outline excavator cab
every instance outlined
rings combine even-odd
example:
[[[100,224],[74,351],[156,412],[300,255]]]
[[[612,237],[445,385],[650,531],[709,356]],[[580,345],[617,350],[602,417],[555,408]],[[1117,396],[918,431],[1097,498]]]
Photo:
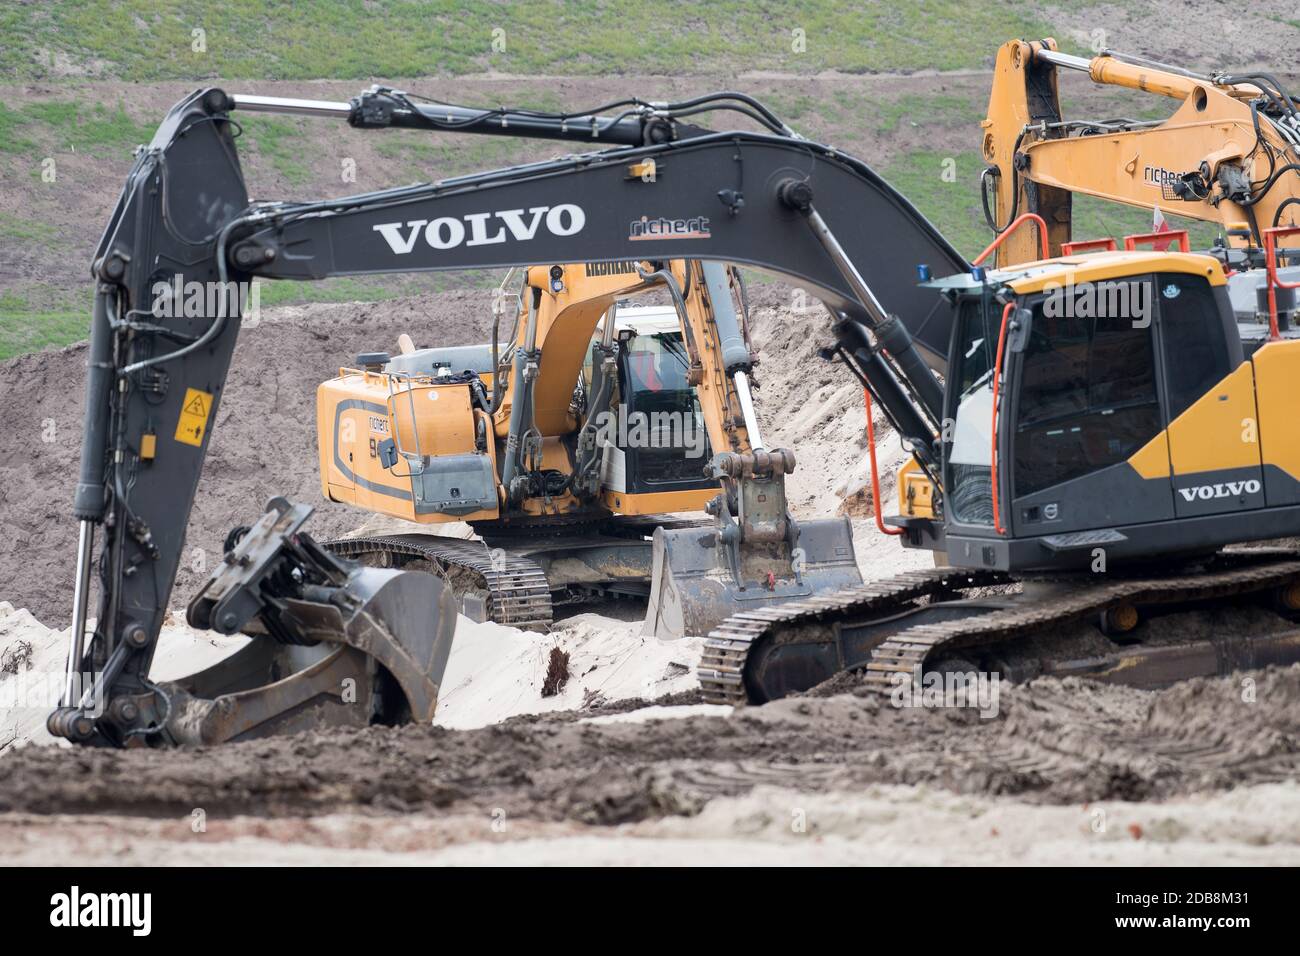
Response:
[[[607,416],[602,448],[602,500],[611,511],[622,512],[626,505],[639,511],[676,510],[671,507],[657,507],[649,496],[680,491],[716,491],[717,481],[708,476],[704,467],[713,454],[697,390],[690,384],[690,359],[675,310],[671,307],[633,306],[617,308],[614,313],[618,376],[612,412]]]
[[[1278,339],[1245,356],[1220,263],[1211,256],[1146,252],[1104,252],[1072,256],[986,273],[977,270],[933,283],[951,301],[955,314],[944,413],[951,425],[941,437],[944,488],[942,517],[917,515],[905,499],[894,522],[905,529],[905,543],[944,551],[955,566],[1018,571],[1086,569],[1097,562],[1212,552],[1250,532],[1256,538],[1299,531],[1300,461],[1292,454],[1284,408],[1298,397],[1295,374],[1300,368],[1300,342]]]
[[[1197,254],[1112,251],[1045,259],[996,271],[976,267],[933,283],[952,309],[952,330],[934,443],[914,442],[914,458],[899,472],[899,515],[881,520],[900,531],[903,544],[942,553],[939,565],[761,615],[737,614],[710,635],[699,670],[706,698],[715,702],[767,701],[814,686],[842,670],[862,670],[864,685],[888,694],[933,676],[991,672],[1016,681],[1044,674],[1085,676],[1144,687],[1300,660],[1300,561],[1293,548],[1229,545],[1300,535],[1300,457],[1291,410],[1300,399],[1300,340],[1276,337],[1246,355],[1218,258]]]

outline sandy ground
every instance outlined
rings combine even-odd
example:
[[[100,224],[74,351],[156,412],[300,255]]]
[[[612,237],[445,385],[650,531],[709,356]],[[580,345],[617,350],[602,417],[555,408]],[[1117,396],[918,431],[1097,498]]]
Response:
[[[192,751],[78,751],[33,746],[7,754],[0,784],[0,857],[10,862],[368,863],[1020,863],[1095,864],[1300,863],[1300,752],[1295,735],[1300,705],[1300,667],[1258,674],[1248,696],[1239,678],[1197,680],[1157,693],[1046,679],[1004,689],[998,716],[988,720],[953,710],[899,710],[858,694],[797,698],[734,712],[671,701],[643,713],[606,708],[523,717],[472,730],[415,727],[304,735]]]
[[[720,865],[1068,865],[1072,866],[1295,865],[1300,859],[1300,788],[1290,783],[1244,788],[1226,794],[1156,803],[1116,802],[1102,805],[1030,806],[1008,799],[973,798],[927,787],[871,786],[858,791],[815,795],[763,786],[743,797],[714,799],[700,814],[611,827],[517,820],[498,812],[468,816],[385,816],[335,815],[271,820],[244,816],[212,821],[192,814],[171,818],[10,814],[0,816],[0,846],[12,865],[37,865],[60,859],[99,865],[130,865],[166,861],[175,865]]]
[[[437,726],[461,729],[483,727],[513,716],[597,707],[607,702],[630,699],[651,699],[678,694],[699,688],[694,672],[704,642],[698,638],[665,641],[641,635],[641,619],[626,621],[593,613],[584,613],[559,621],[548,635],[460,618],[434,722]],[[540,691],[552,647],[568,653],[570,678],[558,695],[541,698]]]

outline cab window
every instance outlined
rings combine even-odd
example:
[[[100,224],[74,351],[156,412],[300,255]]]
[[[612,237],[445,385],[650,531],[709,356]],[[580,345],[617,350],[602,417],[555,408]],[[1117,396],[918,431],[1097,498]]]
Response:
[[[1017,496],[1028,495],[1126,460],[1160,432],[1163,425],[1157,390],[1152,332],[1153,276],[1114,284],[1128,286],[1126,291],[1102,283],[1069,287],[1043,297],[1034,305],[1031,331],[1020,369],[1017,414],[1014,433],[1014,491]]]

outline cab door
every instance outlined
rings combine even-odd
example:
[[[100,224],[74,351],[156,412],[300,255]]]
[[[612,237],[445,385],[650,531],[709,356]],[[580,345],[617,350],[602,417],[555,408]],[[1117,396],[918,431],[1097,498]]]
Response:
[[[1013,421],[999,426],[1009,440],[1006,459],[1012,462],[1013,533],[1018,536],[1055,535],[1079,531],[1111,529],[1174,517],[1159,370],[1153,324],[1132,315],[1132,288],[1124,289],[1127,298],[1117,303],[1097,299],[1103,290],[1087,283],[1057,289],[1033,303],[1028,341],[1013,363],[1016,398]]]
[[[1176,516],[1189,517],[1254,509],[1265,505],[1253,365],[1243,360],[1238,337],[1224,326],[1232,314],[1205,276],[1179,273],[1155,274],[1153,293],[1168,409],[1168,437]]]

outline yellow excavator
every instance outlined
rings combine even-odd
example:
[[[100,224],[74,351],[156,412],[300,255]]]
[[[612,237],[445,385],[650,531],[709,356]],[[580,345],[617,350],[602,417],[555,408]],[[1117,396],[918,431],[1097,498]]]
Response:
[[[1264,341],[1274,323],[1287,327],[1295,310],[1295,293],[1284,284],[1300,278],[1300,268],[1276,268],[1276,248],[1285,234],[1273,230],[1300,225],[1300,106],[1277,75],[1265,71],[1200,73],[1138,56],[1109,51],[1089,59],[1061,53],[1051,37],[1036,41],[1013,40],[1000,47],[980,145],[987,164],[980,181],[987,225],[998,235],[1024,212],[1041,217],[1044,227],[1043,243],[1031,230],[1017,231],[998,248],[996,262],[1001,268],[1053,255],[1118,249],[1119,237],[1076,237],[1073,233],[1072,198],[1074,193],[1220,225],[1216,255],[1228,273],[1230,297],[1248,343]],[[1059,92],[1061,70],[1087,74],[1095,84],[1164,97],[1177,105],[1166,119],[1070,118],[1063,115]],[[1191,251],[1186,230],[1123,236],[1124,248],[1177,244],[1183,252]],[[1267,281],[1269,262],[1283,284]]]
[[[667,637],[705,634],[730,614],[861,582],[848,518],[794,522],[785,505],[784,477],[796,464],[790,450],[764,450],[752,399],[753,352],[741,274],[725,264],[682,259],[664,263],[624,260],[536,266],[524,270],[518,287],[497,289],[492,341],[481,345],[419,348],[405,335],[398,353],[367,352],[318,389],[317,421],[322,491],[326,498],[428,527],[465,521],[476,533],[473,541],[418,531],[343,539],[329,544],[333,552],[383,567],[420,566],[451,581],[470,617],[541,630],[551,622],[554,606],[620,596],[650,598],[646,632]],[[708,550],[702,563],[695,542],[737,512],[745,533]],[[673,305],[639,321],[630,303],[652,291],[668,297]],[[754,461],[742,492],[728,469],[741,460]]]

